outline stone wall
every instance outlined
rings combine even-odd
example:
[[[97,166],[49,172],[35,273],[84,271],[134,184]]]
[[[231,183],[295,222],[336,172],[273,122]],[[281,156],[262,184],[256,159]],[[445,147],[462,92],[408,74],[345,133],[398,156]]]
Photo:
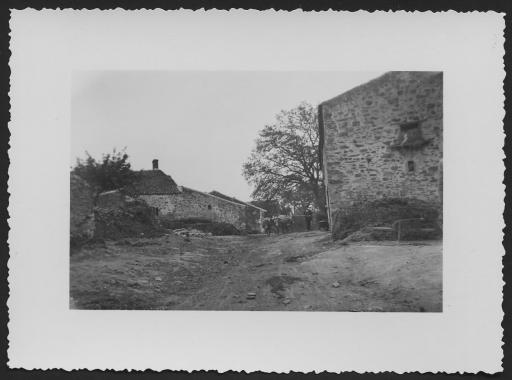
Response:
[[[94,234],[95,223],[94,210],[94,199],[95,195],[93,190],[89,184],[83,179],[77,175],[71,174],[70,181],[70,237],[72,241],[85,240],[92,238]]]
[[[262,232],[261,222],[264,216],[262,210],[255,208],[247,206],[245,206],[245,216],[244,214],[245,219],[244,221],[246,224],[246,229],[253,232]]]
[[[96,202],[96,207],[105,210],[117,210],[125,207],[126,199],[131,198],[125,194],[120,190],[113,190],[111,191],[103,192],[98,195]]]
[[[439,183],[440,163],[442,159],[443,116],[442,73],[434,72],[390,72],[368,83],[321,104],[319,108],[323,138],[322,155],[330,217],[335,210],[351,205],[355,202],[373,200],[383,198],[412,198],[424,200],[441,206]],[[416,125],[415,132],[419,127],[423,143],[409,146],[403,143],[411,125]]]
[[[178,194],[160,195],[141,195],[137,198],[143,199],[148,205],[158,208],[160,215],[168,217],[175,220],[192,218],[205,219],[214,222],[222,222],[231,224],[240,230],[260,231],[260,213],[258,209],[253,208],[240,204],[228,201],[218,197],[205,193],[186,188],[183,188],[183,192]]]
[[[148,205],[142,199],[135,199],[118,190],[114,190],[99,194],[96,201],[95,212],[95,220],[94,239],[110,239],[115,240],[128,237],[143,237],[161,236],[165,231],[160,224],[154,209]]]

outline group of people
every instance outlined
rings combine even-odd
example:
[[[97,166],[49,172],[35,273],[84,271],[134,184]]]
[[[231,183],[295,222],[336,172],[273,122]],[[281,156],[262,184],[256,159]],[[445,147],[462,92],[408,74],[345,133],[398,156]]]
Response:
[[[266,234],[269,235],[272,233],[280,234],[281,233],[287,233],[291,232],[293,227],[294,221],[292,216],[284,215],[277,215],[279,216],[268,217],[264,218],[262,222],[262,226]],[[304,213],[305,222],[307,231],[311,231],[311,226],[313,215],[313,211],[311,207],[308,207]]]

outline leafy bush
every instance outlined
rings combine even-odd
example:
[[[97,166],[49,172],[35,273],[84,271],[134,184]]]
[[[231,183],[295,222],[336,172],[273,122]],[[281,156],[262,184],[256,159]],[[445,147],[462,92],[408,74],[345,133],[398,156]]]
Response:
[[[112,153],[104,154],[101,160],[94,159],[90,154],[86,152],[86,159],[77,159],[77,163],[71,171],[85,180],[91,185],[97,193],[121,188],[129,183],[133,180],[135,173],[131,170],[131,165],[128,161],[129,156],[125,152],[125,150],[117,151],[114,149]]]

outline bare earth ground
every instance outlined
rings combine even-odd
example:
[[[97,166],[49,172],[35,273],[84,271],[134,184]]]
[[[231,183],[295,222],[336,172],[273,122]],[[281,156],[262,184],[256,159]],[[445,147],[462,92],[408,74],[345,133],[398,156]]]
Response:
[[[211,237],[192,237],[189,242],[179,236],[171,234],[163,237],[147,239],[127,239],[117,242],[112,241],[85,247],[71,256],[71,307],[83,309],[167,309],[196,310],[284,310],[307,311],[417,311],[442,312],[442,242],[368,242],[343,245],[331,241],[329,233],[316,231],[267,237],[262,235]]]

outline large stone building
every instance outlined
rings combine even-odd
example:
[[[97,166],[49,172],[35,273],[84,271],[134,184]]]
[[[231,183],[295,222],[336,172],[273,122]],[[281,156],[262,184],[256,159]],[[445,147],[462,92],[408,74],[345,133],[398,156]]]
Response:
[[[410,198],[424,200],[441,210],[442,202],[443,101],[443,77],[441,72],[389,72],[319,105],[320,153],[326,186],[326,195],[330,223],[336,211],[360,201],[369,201],[384,198]]]
[[[153,170],[144,170],[137,172],[135,181],[123,191],[135,198],[143,200],[159,214],[172,220],[195,219],[200,219],[231,224],[239,230],[253,232],[262,232],[261,223],[265,210],[245,202],[224,195],[218,192],[206,193],[183,186],[178,186],[173,179],[158,168],[158,161],[153,159]]]

